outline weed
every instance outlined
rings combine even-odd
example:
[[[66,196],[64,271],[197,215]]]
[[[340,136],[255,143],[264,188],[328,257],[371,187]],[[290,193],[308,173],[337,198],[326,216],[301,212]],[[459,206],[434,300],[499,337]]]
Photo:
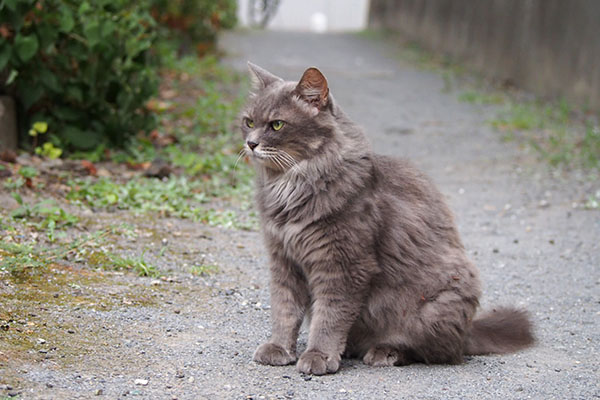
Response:
[[[506,101],[506,97],[499,93],[486,93],[481,91],[475,90],[467,90],[460,94],[458,98],[461,101],[474,104],[484,105],[497,104],[504,104]]]
[[[30,179],[38,175],[38,171],[34,167],[26,166],[22,166],[19,170],[18,172],[20,176],[27,179],[28,178]]]
[[[140,256],[132,257],[124,257],[108,251],[94,250],[88,256],[87,262],[92,266],[110,270],[122,270],[135,272],[138,276],[157,277],[161,275],[157,268],[145,260],[145,249]]]
[[[55,229],[73,225],[78,222],[78,218],[59,207],[56,201],[52,199],[46,199],[32,205],[26,203],[18,193],[13,192],[12,196],[20,206],[14,210],[10,214],[12,218],[16,218],[25,219],[38,230],[45,230],[50,241],[54,241],[55,237]]]
[[[195,274],[193,275],[205,276],[217,273],[219,272],[219,269],[217,265],[211,264],[203,264],[199,265],[195,265],[190,268],[190,273]]]
[[[25,184],[25,180],[21,177],[17,177],[16,179],[11,178],[13,177],[10,177],[6,178],[3,184],[3,187],[8,190],[16,190],[21,188]]]

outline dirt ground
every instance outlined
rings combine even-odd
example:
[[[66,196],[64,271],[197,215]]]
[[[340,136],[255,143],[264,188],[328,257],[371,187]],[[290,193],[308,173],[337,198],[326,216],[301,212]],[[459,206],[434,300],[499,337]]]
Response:
[[[471,357],[462,365],[371,368],[356,360],[344,360],[338,374],[320,377],[301,376],[293,367],[260,366],[251,361],[255,348],[269,336],[268,270],[259,232],[208,227],[188,220],[136,216],[123,212],[87,214],[89,229],[106,221],[127,222],[135,228],[136,236],[118,238],[120,249],[139,254],[142,248],[166,247],[165,256],[155,263],[165,276],[161,279],[144,278],[118,272],[100,271],[85,265],[53,266],[44,276],[0,281],[0,319],[14,319],[8,330],[0,329],[0,395],[29,399],[123,398],[132,396],[155,399],[371,399],[390,398],[455,399],[469,398],[492,399],[554,398],[587,399],[600,397],[599,351],[600,333],[600,212],[582,207],[588,195],[600,189],[600,183],[579,172],[557,172],[536,160],[534,154],[515,143],[504,143],[486,121],[497,112],[497,107],[460,103],[456,91],[448,91],[440,75],[413,66],[397,57],[393,45],[355,35],[320,35],[246,31],[230,33],[220,43],[229,56],[226,62],[243,70],[247,59],[287,79],[297,80],[306,66],[318,66],[328,78],[332,94],[351,117],[364,126],[377,152],[409,158],[434,178],[453,209],[467,250],[479,267],[484,284],[483,309],[510,303],[530,310],[538,340],[536,347],[515,354]],[[189,265],[200,259],[218,266],[219,272],[201,276],[189,274]],[[14,206],[3,193],[2,208]],[[306,345],[306,332],[301,335],[300,350]]]

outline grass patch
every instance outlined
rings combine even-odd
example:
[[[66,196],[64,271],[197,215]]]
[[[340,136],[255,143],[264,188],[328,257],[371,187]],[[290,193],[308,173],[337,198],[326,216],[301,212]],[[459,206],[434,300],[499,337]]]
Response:
[[[519,139],[528,143],[547,161],[554,166],[563,165],[569,167],[596,169],[600,168],[600,127],[596,118],[591,116],[581,117],[567,102],[563,101],[554,104],[535,101],[527,102],[510,101],[500,112],[498,116],[489,122],[493,127],[504,133],[504,139]]]
[[[139,276],[153,277],[154,278],[162,276],[156,267],[145,260],[145,250],[140,256],[134,257],[123,257],[112,252],[95,250],[90,253],[87,258],[87,261],[90,266],[103,268],[107,270],[130,271],[134,272]]]
[[[217,265],[211,264],[203,264],[199,265],[195,265],[190,268],[190,273],[194,274],[192,275],[206,276],[220,272],[219,271],[219,269]]]

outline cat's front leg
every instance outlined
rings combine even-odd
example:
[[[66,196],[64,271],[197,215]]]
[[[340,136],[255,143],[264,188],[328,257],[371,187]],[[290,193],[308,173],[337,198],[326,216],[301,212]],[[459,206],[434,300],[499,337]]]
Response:
[[[297,362],[296,346],[299,329],[310,300],[306,280],[297,267],[283,257],[274,254],[271,265],[271,284],[270,282],[272,331],[271,339],[257,348],[253,358],[258,363],[270,365],[287,365]]]
[[[303,353],[298,361],[297,368],[302,373],[318,375],[338,372],[342,352],[344,351],[349,330],[359,314],[368,282],[369,271],[373,263],[359,263],[349,266],[341,264],[324,263],[320,267],[313,270],[309,285],[312,289],[313,301],[311,309],[312,316],[311,320],[307,350]],[[349,268],[360,269],[366,273],[353,276],[348,270]]]

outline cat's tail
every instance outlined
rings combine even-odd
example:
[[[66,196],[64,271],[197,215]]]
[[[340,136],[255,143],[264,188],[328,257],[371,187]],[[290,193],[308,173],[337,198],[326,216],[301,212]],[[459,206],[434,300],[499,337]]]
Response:
[[[472,329],[467,339],[465,354],[470,355],[480,355],[494,353],[510,353],[532,345],[535,341],[530,320],[526,311],[511,308],[501,307],[476,317],[473,321]]]

